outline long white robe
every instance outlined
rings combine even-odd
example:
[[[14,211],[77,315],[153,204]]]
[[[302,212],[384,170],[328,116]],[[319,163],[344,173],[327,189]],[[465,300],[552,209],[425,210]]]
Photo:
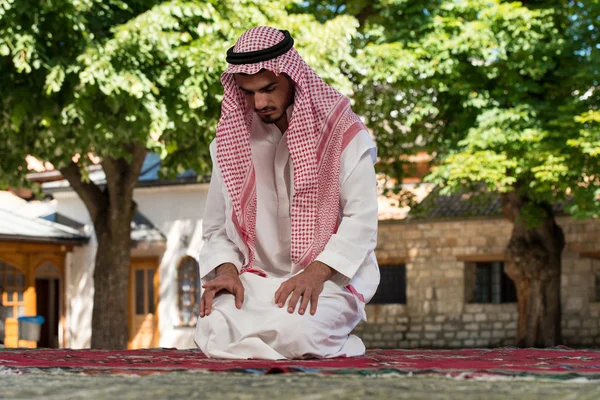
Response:
[[[374,254],[377,232],[377,199],[375,174],[373,166],[375,159],[374,145],[366,131],[359,132],[342,153],[340,175],[340,226],[317,259],[337,271],[332,279],[326,282],[314,317],[307,311],[305,315],[289,314],[286,307],[280,308],[275,305],[274,294],[280,285],[301,269],[290,258],[291,238],[291,199],[293,195],[293,167],[289,154],[286,138],[274,124],[265,124],[255,116],[250,141],[255,172],[257,193],[256,250],[255,268],[266,272],[266,278],[250,273],[239,275],[246,291],[242,310],[236,309],[233,295],[227,293],[216,295],[211,315],[198,319],[195,337],[196,344],[208,357],[277,359],[292,358],[354,356],[363,354],[365,349],[361,340],[350,333],[361,318],[365,319],[364,302],[371,299],[379,282],[379,271]],[[215,268],[225,262],[233,263],[240,271],[248,256],[248,250],[231,222],[232,206],[215,158],[216,146],[215,141],[211,145],[213,168],[203,224],[204,244],[200,253],[200,276],[203,283],[214,278]],[[293,113],[290,106],[288,117]]]

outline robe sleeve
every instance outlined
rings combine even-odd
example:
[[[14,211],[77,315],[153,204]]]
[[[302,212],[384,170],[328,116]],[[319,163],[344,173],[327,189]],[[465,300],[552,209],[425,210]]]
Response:
[[[374,149],[360,144],[361,140],[369,144],[370,140],[358,138],[353,148],[346,149],[350,154],[342,157],[342,169],[354,166],[349,172],[341,184],[340,193],[341,217],[340,224],[336,233],[332,235],[324,249],[316,259],[337,271],[332,278],[333,282],[341,286],[348,285],[366,258],[374,249],[376,242],[378,219],[377,184],[374,163],[375,158]],[[353,146],[352,141],[348,146]]]
[[[228,262],[234,264],[239,272],[243,264],[243,256],[240,250],[231,240],[228,236],[226,230],[226,208],[223,188],[223,182],[217,164],[213,160],[213,168],[206,203],[204,218],[202,223],[204,243],[199,255],[200,265],[200,279],[208,279],[210,274],[220,265]]]

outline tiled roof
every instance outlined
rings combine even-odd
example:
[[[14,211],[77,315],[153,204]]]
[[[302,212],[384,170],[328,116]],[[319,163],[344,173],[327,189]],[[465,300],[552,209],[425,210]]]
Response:
[[[166,239],[162,232],[157,228],[153,224],[150,220],[146,218],[143,214],[138,211],[135,215],[132,221],[131,227],[132,227],[131,235],[131,239],[135,242],[152,242],[165,241]]]
[[[4,210],[0,209],[0,239],[11,240],[25,240],[51,242],[64,242],[83,243],[88,241],[88,237],[82,233],[72,228],[63,225],[38,218],[31,218]]]
[[[157,228],[154,225],[148,218],[138,211],[135,215],[131,223],[131,239],[135,242],[149,242],[166,241],[165,237],[161,231]],[[59,213],[55,213],[44,217],[44,219],[78,230],[82,230],[85,225],[79,222],[69,218]]]
[[[83,243],[88,242],[89,236],[85,231],[85,224],[68,217],[56,211],[57,205],[56,201],[26,201],[6,191],[0,191],[0,240],[14,240],[44,242],[68,242]],[[138,211],[135,215],[131,224],[131,239],[135,242],[148,242],[165,241],[165,237],[159,229],[155,227],[149,219]]]
[[[502,217],[502,201],[500,195],[496,193],[480,192],[467,192],[449,195],[443,195],[440,193],[441,189],[436,187],[418,204],[411,209],[408,216],[409,219],[457,218],[480,217]],[[557,215],[564,215],[565,202],[553,203],[553,212]]]
[[[154,153],[148,153],[143,163],[136,187],[150,187],[206,183],[210,183],[210,175],[203,176],[199,177],[193,170],[189,169],[178,175],[173,179],[160,179],[159,174],[161,166],[161,160],[158,154]],[[57,171],[46,172],[27,175],[32,181],[46,182],[41,185],[43,193],[48,193],[72,191],[70,184],[66,179],[54,179],[50,181],[45,181],[45,176],[51,174],[56,174]],[[106,185],[106,176],[100,165],[95,165],[89,168],[89,179],[97,185],[102,186]]]
[[[421,203],[412,208],[409,214],[409,218],[413,219],[432,218],[460,218],[471,217],[498,216],[502,216],[501,199],[498,194],[485,192],[476,194],[472,193],[467,193],[455,194],[447,196],[440,193],[440,187],[433,190]]]

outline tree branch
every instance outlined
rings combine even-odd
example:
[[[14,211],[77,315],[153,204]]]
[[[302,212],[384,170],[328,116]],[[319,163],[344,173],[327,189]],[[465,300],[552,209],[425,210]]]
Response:
[[[358,13],[356,17],[359,23],[360,28],[364,27],[365,24],[367,19],[373,14],[374,10],[372,4],[370,4],[364,8]]]
[[[145,157],[147,151],[146,148],[138,144],[130,143],[125,146],[132,154],[131,163],[123,158],[115,159],[109,156],[102,161],[102,166],[106,175],[107,184],[109,195],[111,205],[124,204],[129,204],[133,198],[133,191],[137,183]]]
[[[128,181],[130,185],[130,189],[133,190],[137,184],[145,158],[147,153],[147,149],[143,146],[138,143],[134,143],[128,146],[132,154],[132,160],[130,166],[128,170]]]
[[[75,162],[71,162],[65,167],[59,170],[64,178],[68,180],[73,190],[77,193],[84,203],[88,210],[92,219],[94,222],[102,210],[107,206],[105,194],[100,189],[97,185],[92,182],[86,182],[82,181],[82,175],[79,167]]]
[[[123,190],[123,174],[122,167],[119,163],[119,160],[111,157],[107,157],[103,159],[101,164],[105,174],[108,193],[108,198],[111,208],[116,207],[120,204],[124,204],[130,201],[125,190]]]

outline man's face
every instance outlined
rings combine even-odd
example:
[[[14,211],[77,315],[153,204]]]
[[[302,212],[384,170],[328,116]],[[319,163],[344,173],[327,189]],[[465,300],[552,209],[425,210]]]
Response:
[[[294,88],[291,79],[282,73],[278,77],[272,72],[267,70],[263,70],[253,75],[235,74],[234,78],[236,83],[245,96],[248,103],[265,123],[275,123],[281,119],[285,114],[288,107],[292,104],[294,95]]]

